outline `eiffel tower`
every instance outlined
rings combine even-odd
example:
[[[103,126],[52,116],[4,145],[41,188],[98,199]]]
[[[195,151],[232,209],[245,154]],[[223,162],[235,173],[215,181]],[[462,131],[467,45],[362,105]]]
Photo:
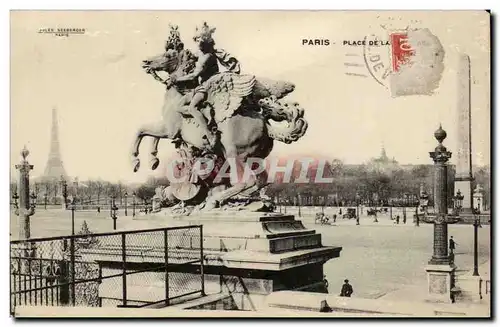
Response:
[[[52,108],[52,117],[51,140],[51,144],[48,159],[42,179],[45,180],[56,180],[58,181],[62,178],[67,179],[67,175],[62,163],[60,152],[60,148],[58,131],[57,110],[56,108]]]

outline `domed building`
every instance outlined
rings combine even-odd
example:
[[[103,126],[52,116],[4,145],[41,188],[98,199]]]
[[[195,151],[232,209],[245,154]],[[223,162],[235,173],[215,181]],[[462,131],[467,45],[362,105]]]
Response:
[[[384,146],[382,146],[381,153],[379,157],[378,158],[374,158],[367,162],[366,166],[371,170],[383,172],[389,172],[399,168],[399,164],[394,158],[390,159],[387,155],[386,151]]]

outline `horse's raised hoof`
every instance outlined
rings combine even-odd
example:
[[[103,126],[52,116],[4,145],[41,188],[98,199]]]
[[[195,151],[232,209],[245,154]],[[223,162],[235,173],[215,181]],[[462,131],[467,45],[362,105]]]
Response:
[[[156,157],[152,157],[150,161],[152,171],[153,170],[154,170],[158,167],[159,163],[159,159]]]
[[[139,170],[140,166],[140,162],[139,158],[135,158],[132,160],[133,168],[134,166],[133,171],[136,172]]]

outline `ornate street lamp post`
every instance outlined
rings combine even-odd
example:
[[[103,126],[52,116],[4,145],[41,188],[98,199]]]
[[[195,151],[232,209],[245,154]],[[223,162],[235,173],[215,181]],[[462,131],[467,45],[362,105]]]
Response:
[[[276,199],[277,204],[279,208],[279,212],[282,213],[282,210],[280,198],[280,193],[278,193]]]
[[[29,155],[29,151],[24,147],[21,153],[22,161],[14,167],[19,170],[19,177],[18,188],[13,195],[15,210],[15,215],[19,216],[18,224],[19,224],[18,238],[21,240],[27,240],[31,238],[30,223],[30,217],[35,214],[36,202],[36,196],[33,191],[30,195],[29,178],[29,173],[33,168],[35,166],[29,164],[27,157]],[[19,272],[23,274],[28,274],[29,272],[31,263],[29,258],[35,257],[35,248],[33,243],[25,243],[20,245],[20,249],[19,257],[27,258],[29,260],[19,260]],[[17,193],[19,190],[19,196]]]
[[[29,183],[29,173],[33,168],[34,166],[29,164],[27,160],[27,156],[29,155],[29,151],[28,151],[25,146],[21,153],[22,159],[20,163],[14,167],[19,170],[20,175],[18,191],[19,191],[19,196],[15,193],[14,195],[15,205],[17,208],[15,214],[20,217],[19,222],[19,239],[30,239],[30,218],[35,212],[35,204],[33,200],[31,202],[30,200]],[[17,197],[19,200],[19,205],[17,205]]]
[[[474,265],[473,276],[479,276],[478,267],[478,227],[480,227],[480,219],[475,214],[474,224],[473,222],[474,230]]]
[[[298,197],[298,216],[301,217],[301,195],[299,192]]]
[[[418,227],[419,227],[419,212],[418,214],[419,205],[420,201],[417,201],[415,207],[415,226]]]
[[[406,212],[406,208],[408,204],[408,194],[406,193],[404,193],[403,198],[403,221],[406,222],[407,217]]]
[[[71,211],[71,220],[72,224],[71,226],[72,234],[70,235],[75,235],[75,216],[74,216],[76,208],[76,196],[73,196],[71,202],[71,207],[70,205]]]
[[[356,225],[360,225],[360,211],[359,213],[360,207],[360,197],[359,192],[357,192],[355,198],[356,196],[356,204],[357,208],[356,213]]]
[[[455,283],[455,271],[456,267],[452,264],[448,252],[448,224],[458,222],[457,216],[448,216],[448,200],[447,191],[448,180],[447,163],[451,157],[451,153],[447,149],[442,143],[447,135],[440,125],[434,135],[439,144],[433,151],[428,153],[434,162],[434,200],[435,214],[431,216],[424,215],[423,219],[427,222],[434,224],[434,239],[433,254],[426,269],[428,276],[428,289],[430,298],[434,300],[446,302],[453,302],[454,293],[452,293]]]
[[[124,193],[125,201],[125,216],[128,216],[127,208],[127,204],[128,194],[127,192]]]
[[[439,143],[433,152],[429,153],[434,162],[435,170],[434,179],[435,177],[434,188],[434,200],[435,214],[433,218],[434,226],[434,252],[432,257],[430,263],[435,264],[449,264],[448,249],[447,245],[448,235],[448,220],[447,173],[447,161],[451,158],[451,154],[441,142],[446,138],[447,134],[441,127],[435,132],[435,137]]]
[[[133,212],[132,216],[135,217],[136,213],[135,215],[136,201],[136,194],[135,190],[132,194],[133,198]]]
[[[113,195],[111,195],[110,206],[110,216],[113,220],[113,230],[116,230],[116,221],[118,217],[117,216],[117,212],[118,208],[116,206],[115,201],[116,197],[113,193]]]
[[[464,194],[463,196],[460,190],[458,190],[454,198],[453,198],[454,200],[455,214],[458,216],[460,213],[463,206],[463,204]]]
[[[46,199],[45,202],[49,201],[48,200],[47,198],[49,195],[49,190],[50,192],[49,188],[49,184],[45,184],[45,195]],[[45,205],[45,210],[46,208],[46,203]]]
[[[110,217],[112,216],[113,206],[113,201],[114,195],[110,195],[109,198],[109,202],[110,208],[109,206],[110,212]]]
[[[62,188],[63,202],[64,200],[63,207],[65,209],[67,209],[67,199],[68,195],[67,190],[67,183],[63,176],[61,176],[61,184]]]

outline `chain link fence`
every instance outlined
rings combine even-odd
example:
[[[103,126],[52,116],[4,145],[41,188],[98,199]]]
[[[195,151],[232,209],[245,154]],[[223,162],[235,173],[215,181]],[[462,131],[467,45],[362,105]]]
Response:
[[[51,306],[75,306],[98,307],[103,306],[103,293],[110,292],[115,294],[104,299],[105,305],[143,307],[160,304],[167,307],[173,299],[197,293],[204,296],[203,249],[203,238],[202,225],[121,232],[79,235],[14,241],[10,241],[10,310],[13,315],[16,306],[34,306],[38,305]],[[148,298],[149,294],[143,292],[144,285],[161,285],[155,289],[161,289],[160,294]],[[138,300],[140,294],[147,299]]]

